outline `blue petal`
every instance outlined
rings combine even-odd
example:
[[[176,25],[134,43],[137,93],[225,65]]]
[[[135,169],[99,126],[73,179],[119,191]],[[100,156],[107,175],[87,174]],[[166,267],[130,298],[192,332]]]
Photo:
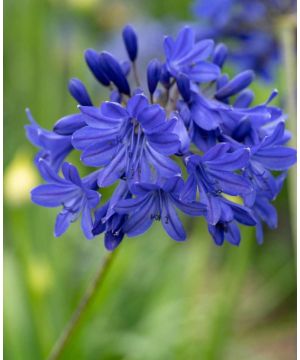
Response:
[[[118,120],[120,123],[120,121],[128,118],[129,117],[128,112],[123,106],[118,103],[108,102],[104,102],[101,106],[101,111],[104,116],[108,118],[110,118],[116,121]],[[135,99],[135,97],[131,98],[134,99]]]
[[[199,82],[207,82],[215,80],[220,76],[220,68],[216,65],[208,62],[202,61],[201,61],[191,68],[190,69],[187,74],[190,78],[192,80]]]
[[[222,227],[218,226],[216,226],[208,224],[208,229],[216,245],[220,246],[223,245],[224,241],[224,231]]]
[[[189,101],[191,97],[190,81],[188,77],[184,74],[180,74],[176,79],[178,89],[184,101],[189,102]]]
[[[85,193],[87,202],[87,206],[89,209],[93,209],[96,208],[100,200],[101,196],[101,194],[96,191],[88,189],[85,189]]]
[[[151,105],[146,108],[143,112],[139,113],[138,118],[138,120],[145,129],[149,131],[155,131],[155,128],[159,126],[164,123],[165,123],[166,119],[166,115],[165,112],[161,106],[157,104],[153,105]]]
[[[231,222],[230,224],[229,222],[225,236],[226,240],[232,244],[233,245],[239,245],[241,239],[240,232],[240,231],[236,223],[235,222]]]
[[[111,185],[117,180],[123,176],[126,164],[125,149],[125,148],[126,147],[122,147],[120,151],[117,154],[105,168],[100,171],[98,178],[98,185],[101,189],[101,187],[105,187]]]
[[[216,160],[224,155],[230,148],[230,144],[226,143],[218,143],[207,151],[203,156],[203,161],[210,162],[208,161]]]
[[[71,212],[64,210],[62,210],[58,215],[56,219],[55,228],[54,233],[55,237],[58,237],[65,233],[68,228],[73,221],[74,219],[74,214],[71,213]]]
[[[146,153],[145,154],[147,159],[149,163],[153,165],[159,175],[167,178],[173,176],[181,175],[181,171],[179,166],[172,160],[156,151],[150,147],[148,145]]]
[[[120,200],[114,207],[115,211],[121,214],[129,214],[133,212],[138,211],[140,208],[145,206],[150,200],[151,194],[147,193],[147,194],[143,196],[139,196],[135,198],[129,199]]]
[[[205,39],[193,45],[192,49],[185,55],[178,60],[177,63],[179,65],[189,64],[198,62],[206,59],[211,55],[213,48],[214,44],[213,40],[209,39]]]
[[[122,122],[128,118],[127,112],[119,103],[104,102],[101,107],[101,109],[94,107],[79,106],[80,111],[85,115],[84,120],[86,124],[94,128],[101,129],[110,129],[114,127],[119,127]]]
[[[267,198],[261,197],[263,196],[258,196],[254,207],[255,212],[262,220],[268,224],[269,228],[273,229],[277,227],[277,213],[275,207],[270,204]]]
[[[81,228],[84,234],[87,239],[92,239],[94,236],[92,232],[93,226],[93,222],[90,210],[88,206],[86,204],[83,208],[82,213],[81,224]]]
[[[217,185],[215,186],[219,189],[218,190],[230,195],[241,195],[246,193],[250,193],[252,188],[248,180],[239,175],[232,173],[224,171],[223,172],[221,171],[209,170],[209,174],[214,177],[217,181]]]
[[[137,211],[131,213],[127,221],[125,222],[124,227],[124,232],[130,237],[136,236],[142,234],[147,231],[152,224],[154,219],[153,214],[155,213],[154,208],[154,206],[155,202],[153,197],[150,197],[148,201],[144,204],[144,206],[139,207]]]
[[[183,189],[181,193],[180,198],[183,202],[190,202],[196,200],[197,194],[197,183],[196,178],[192,175],[190,175],[184,185]]]
[[[290,167],[296,163],[296,150],[294,149],[281,146],[274,146],[269,148],[261,149],[253,155],[253,160],[260,162],[263,166],[270,170],[286,170]]]
[[[185,26],[178,34],[176,38],[174,46],[172,50],[172,59],[179,58],[184,55],[188,52],[192,50],[194,45],[195,39],[195,35],[194,30],[187,26]]]
[[[239,222],[242,224],[250,226],[252,226],[256,225],[256,221],[251,211],[243,206],[224,200],[225,201],[229,204],[234,214],[234,218]]]
[[[186,234],[182,224],[171,202],[167,197],[163,198],[163,205],[161,213],[161,221],[164,228],[168,235],[172,238],[177,241],[184,241],[186,238]]]
[[[250,151],[247,149],[240,149],[232,153],[228,153],[224,154],[218,159],[218,158],[210,161],[206,161],[206,165],[212,170],[215,170],[216,172],[231,171],[239,169],[241,169],[247,166],[249,159],[250,155]]]
[[[261,146],[264,147],[266,147],[274,145],[278,145],[278,143],[280,143],[284,135],[285,123],[282,121],[278,123],[278,124],[271,135],[265,137],[262,142]]]
[[[45,160],[41,159],[39,159],[39,160],[36,164],[39,171],[41,175],[44,180],[50,183],[56,183],[64,185],[69,185],[65,180],[59,177],[57,173],[53,170],[53,168],[49,166]]]
[[[202,129],[208,131],[213,130],[218,128],[220,121],[220,119],[217,112],[213,110],[206,108],[203,104],[197,103],[191,107],[192,117],[193,121]]]
[[[67,181],[69,181],[75,185],[79,186],[77,187],[82,187],[82,183],[78,171],[75,166],[71,165],[73,164],[67,163],[65,162],[62,166],[62,170],[64,177]]]
[[[191,141],[187,129],[180,115],[177,115],[177,116],[173,118],[176,122],[176,124],[173,130],[173,133],[177,135],[179,139],[180,143],[180,145],[179,152],[182,154],[188,153]]]
[[[254,98],[254,95],[253,91],[246,89],[248,90],[245,90],[239,94],[234,102],[233,106],[237,108],[246,108],[250,106]]]
[[[113,233],[112,231],[109,231],[105,233],[104,241],[105,247],[108,251],[112,251],[119,246],[119,245],[123,239],[124,235],[125,234],[121,231],[117,233]]]
[[[169,36],[166,36],[164,40],[164,41],[163,45],[166,56],[166,58],[170,60],[172,57],[172,55],[175,44],[174,40]]]
[[[257,219],[256,230],[256,239],[258,244],[261,245],[263,242],[263,236],[264,236],[263,232],[263,228],[262,223],[258,220]]]
[[[107,145],[111,144],[111,148],[117,144],[117,140],[118,132],[116,128],[110,129],[98,129],[86,126],[79,130],[74,133],[72,139],[72,143],[75,148],[79,150],[83,150],[89,146],[96,143],[101,143],[103,146],[106,142]]]
[[[186,214],[193,217],[196,216],[203,216],[207,214],[207,209],[205,205],[195,201],[189,202],[185,202],[174,197],[175,196],[170,196],[171,201],[175,204],[176,207]]]
[[[97,210],[95,213],[95,219],[92,232],[95,236],[104,232],[106,228],[106,224],[104,220],[105,217],[109,206],[109,202],[107,202],[107,203],[98,209]]]
[[[140,112],[141,113],[148,105],[148,101],[146,97],[143,95],[139,94],[134,96],[128,101],[127,106],[127,110],[131,117],[132,117],[136,118]]]
[[[61,135],[71,135],[76,131],[80,129],[86,125],[84,118],[82,114],[71,114],[73,115],[68,115],[64,117],[57,121],[53,128],[53,131]]]
[[[237,93],[245,88],[250,85],[254,78],[254,74],[253,71],[247,70],[236,76],[225,85],[216,92],[215,97],[218,99],[223,99],[231,96],[237,94]]]
[[[202,200],[205,202],[207,206],[207,213],[206,218],[208,223],[215,226],[220,219],[221,215],[221,208],[220,201],[219,197],[215,196],[211,194],[207,194],[206,198]]]
[[[31,192],[31,198],[33,202],[39,205],[47,207],[55,207],[59,206],[68,201],[74,197],[78,194],[78,189],[72,185],[66,186],[68,185],[56,184],[44,184],[34,188]]]
[[[176,176],[165,179],[163,182],[162,180],[158,181],[158,183],[162,189],[166,192],[178,195],[180,194],[183,188],[184,182],[181,176]]]
[[[84,164],[91,166],[103,166],[108,164],[116,155],[118,150],[118,146],[117,145],[113,145],[108,142],[99,142],[90,145],[82,151],[81,159]]]
[[[177,136],[177,135],[170,133],[164,133],[162,134],[158,133],[148,134],[147,139],[149,143],[155,150],[164,155],[172,155],[178,152],[180,147],[180,142]]]
[[[132,185],[131,183],[130,190],[131,192],[136,195],[143,196],[153,191],[161,189],[159,188],[161,187],[157,184],[153,183],[133,183]]]

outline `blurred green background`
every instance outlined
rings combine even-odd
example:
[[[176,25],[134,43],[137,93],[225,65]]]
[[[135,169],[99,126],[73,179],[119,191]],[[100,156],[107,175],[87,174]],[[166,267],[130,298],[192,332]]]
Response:
[[[52,236],[56,209],[44,209],[30,203],[29,192],[40,180],[32,162],[35,150],[26,140],[23,127],[27,122],[24,109],[30,107],[34,116],[43,127],[50,129],[56,120],[68,113],[75,111],[76,104],[67,92],[68,78],[77,76],[86,83],[96,104],[107,95],[95,82],[84,63],[83,52],[88,47],[109,49],[110,39],[121,38],[119,30],[127,22],[150,25],[145,37],[157,37],[157,30],[151,30],[151,22],[166,24],[189,19],[190,2],[178,0],[127,1],[67,0],[6,0],[4,7],[4,38],[5,42],[4,71],[5,88],[4,157],[5,234],[4,239],[4,356],[6,360],[45,359],[73,311],[105,254],[102,236],[90,241],[85,240],[75,223],[61,239]],[[170,240],[161,229],[160,224],[155,224],[146,235],[124,241],[103,287],[86,313],[77,331],[63,354],[62,359],[148,360],[217,359],[269,360],[295,359],[296,299],[295,255],[291,231],[288,191],[294,192],[285,185],[284,190],[275,202],[279,213],[279,225],[276,231],[266,231],[264,246],[257,246],[252,230],[243,229],[243,240],[239,248],[226,245],[221,248],[215,246],[209,236],[203,219],[192,221],[185,219],[189,240],[183,244]],[[257,102],[265,101],[271,88],[276,86],[284,98],[284,87],[279,80],[274,86],[256,85]]]

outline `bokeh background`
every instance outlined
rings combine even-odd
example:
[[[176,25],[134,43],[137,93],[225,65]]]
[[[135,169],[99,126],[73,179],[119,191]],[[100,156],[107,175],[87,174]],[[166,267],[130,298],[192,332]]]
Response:
[[[84,63],[83,52],[86,48],[104,49],[125,57],[125,51],[121,42],[120,28],[127,23],[132,23],[140,35],[141,63],[146,62],[158,51],[162,50],[162,35],[168,32],[174,33],[179,24],[193,20],[189,1],[175,0],[127,1],[109,0],[7,0],[4,5],[4,78],[5,82],[4,115],[4,206],[5,212],[4,227],[4,359],[9,360],[45,359],[73,311],[105,254],[102,236],[90,241],[85,240],[79,229],[79,224],[74,224],[62,238],[53,238],[53,231],[56,209],[44,209],[30,203],[29,191],[41,181],[32,163],[35,150],[27,141],[24,134],[24,126],[27,121],[24,110],[30,106],[33,115],[42,126],[50,129],[54,122],[64,115],[74,111],[76,104],[66,91],[69,77],[78,77],[87,84],[95,103],[105,99],[106,92],[95,82]],[[174,242],[167,237],[158,223],[146,234],[137,238],[124,240],[106,281],[82,319],[80,326],[63,354],[62,359],[148,360],[201,359],[285,360],[295,359],[296,305],[295,244],[292,228],[296,210],[289,200],[295,196],[293,181],[289,181],[275,202],[279,216],[278,230],[265,232],[265,244],[257,246],[253,230],[243,229],[243,241],[238,248],[226,244],[220,248],[215,246],[209,236],[203,220],[185,220],[189,240],[183,244]],[[280,65],[271,84],[258,79],[254,86],[257,103],[265,102],[272,87],[278,87],[283,107],[287,98],[284,68]],[[228,68],[230,74],[236,70]]]

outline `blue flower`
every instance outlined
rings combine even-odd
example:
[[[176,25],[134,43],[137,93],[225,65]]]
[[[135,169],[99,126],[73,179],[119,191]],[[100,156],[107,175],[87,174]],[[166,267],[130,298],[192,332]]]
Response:
[[[293,165],[296,163],[296,150],[282,145],[282,139],[284,136],[284,123],[280,122],[275,129],[272,135],[264,137],[264,139],[257,145],[251,147],[251,154],[249,163],[245,170],[245,174],[252,182],[257,189],[265,192],[265,196],[267,196],[271,199],[274,199],[278,192],[275,180],[271,172],[272,170],[279,171],[286,171]]]
[[[119,213],[129,215],[124,225],[124,231],[129,237],[139,235],[147,231],[152,224],[154,220],[160,221],[168,235],[175,240],[182,241],[186,239],[185,231],[181,222],[176,212],[176,208],[191,216],[203,216],[206,212],[206,207],[196,202],[185,203],[179,199],[179,195],[182,189],[183,181],[181,177],[174,177],[164,181],[160,181],[155,184],[143,183],[137,183],[132,186],[131,191],[137,197],[130,199],[126,199],[119,202],[114,208]]]
[[[126,108],[115,102],[104,102],[100,108],[92,107],[80,107],[87,125],[75,133],[72,140],[74,147],[83,151],[81,158],[86,165],[104,167],[99,174],[98,183],[100,187],[111,185],[120,178],[130,179],[140,179],[147,182],[154,176],[153,171],[164,177],[180,174],[180,169],[177,164],[168,157],[178,151],[180,144],[178,137],[172,131],[176,123],[175,119],[166,120],[165,111],[158,105],[149,105],[147,98],[141,94],[137,94],[128,101]]]
[[[118,214],[114,208],[121,200],[131,198],[131,194],[128,188],[127,182],[121,180],[117,188],[116,188],[109,201],[108,201],[95,212],[95,219],[94,226],[92,231],[95,236],[105,232],[104,241],[105,246],[107,250],[111,251],[115,249],[120,243],[122,241],[125,234],[124,228],[124,224],[127,217],[126,215]]]
[[[38,165],[42,176],[47,182],[47,184],[43,184],[32,190],[31,195],[32,201],[37,204],[46,207],[57,207],[62,206],[63,208],[58,215],[56,219],[55,230],[55,237],[61,236],[66,231],[70,224],[76,220],[82,214],[81,227],[84,234],[88,239],[93,237],[92,231],[93,223],[91,212],[98,204],[100,199],[100,195],[97,191],[93,190],[86,186],[85,179],[81,179],[76,168],[72,165],[68,163],[63,163],[62,170],[64,179],[59,177],[46,163],[44,160],[40,160]]]
[[[195,43],[195,32],[189,27],[184,27],[179,33],[175,41],[172,37],[167,36],[164,41],[164,47],[166,58],[167,69],[174,77],[178,77],[180,74],[184,74],[191,80],[199,82],[208,82],[216,79],[220,74],[220,70],[218,66],[205,60],[212,54],[214,44],[212,40],[204,40]]]
[[[181,199],[190,200],[196,200],[198,191],[200,194],[200,201],[207,206],[207,222],[214,225],[220,220],[223,198],[219,195],[223,193],[234,196],[252,193],[251,183],[246,179],[233,171],[239,170],[247,166],[249,159],[249,150],[241,148],[229,154],[230,145],[225,143],[219,143],[213,147],[202,156],[198,155],[191,155],[186,157],[185,160],[189,176],[181,194]]]
[[[251,210],[242,205],[234,203],[223,198],[220,202],[220,216],[219,221],[215,224],[208,224],[208,229],[215,243],[220,246],[224,243],[224,240],[226,240],[233,245],[239,245],[241,238],[238,223],[248,226],[256,226],[256,220]]]
[[[205,217],[209,231],[218,246],[226,240],[236,246],[240,241],[239,224],[256,227],[257,241],[261,244],[263,237],[263,221],[272,229],[278,224],[276,210],[270,203],[280,192],[287,171],[296,161],[296,151],[285,146],[291,135],[285,128],[286,115],[280,109],[269,104],[278,93],[275,89],[264,104],[251,106],[255,95],[248,87],[254,79],[253,71],[246,70],[231,78],[226,74],[221,74],[229,51],[223,43],[214,47],[213,40],[196,41],[194,31],[187,26],[182,29],[175,40],[166,36],[164,43],[166,59],[161,61],[154,59],[147,64],[145,77],[140,77],[137,61],[138,46],[136,33],[130,25],[123,29],[123,38],[130,61],[120,61],[106,51],[99,53],[89,48],[85,53],[85,61],[98,81],[109,89],[108,99],[99,106],[94,106],[86,88],[79,79],[70,79],[69,91],[78,104],[79,113],[64,116],[56,122],[52,131],[42,129],[27,111],[31,124],[25,127],[30,141],[40,149],[35,161],[42,176],[47,183],[32,190],[32,200],[37,204],[48,207],[63,206],[56,222],[55,233],[58,237],[82,214],[81,227],[87,239],[103,233],[106,250],[112,251],[120,244],[125,236],[137,236],[147,231],[155,220],[160,221],[169,236],[179,242],[186,238],[185,231],[177,213],[178,209],[189,216]],[[80,150],[83,165],[96,168],[81,180],[75,167],[63,162],[72,149]],[[100,199],[99,188],[117,184],[111,197],[96,210]],[[229,21],[226,14],[220,12],[222,6],[234,4],[235,0],[220,2],[215,16],[219,19],[219,27]],[[240,205],[228,200],[228,196],[239,196],[244,204]],[[256,0],[251,4],[246,1],[249,15],[256,7]],[[65,178],[58,176],[60,169]],[[262,14],[256,13],[258,21]],[[149,89],[149,100],[145,95]]]
[[[278,195],[281,190],[283,184],[287,174],[286,172],[278,176],[274,181],[274,192],[273,199],[268,198],[268,194],[264,191],[258,190],[255,199],[252,209],[254,215],[257,223],[256,226],[256,237],[259,244],[263,244],[263,227],[262,222],[266,223],[270,229],[275,229],[277,226],[277,213],[276,208],[269,202],[272,200]]]
[[[277,18],[290,13],[296,12],[296,0],[283,1],[271,0],[243,0],[242,2],[238,0],[194,0],[193,12],[201,21],[198,27],[198,38],[204,38],[211,37],[219,41],[230,41],[231,45],[228,58],[243,69],[251,69],[265,80],[270,81],[274,79],[276,70],[278,65],[281,60],[280,47],[277,36],[277,31],[274,27]]]
[[[71,136],[63,136],[51,131],[49,131],[40,127],[33,118],[28,108],[26,111],[30,124],[25,126],[26,134],[29,141],[34,145],[40,149],[35,158],[35,163],[37,166],[41,158],[44,160],[52,167],[55,172],[58,172],[63,162],[73,148],[71,141]]]

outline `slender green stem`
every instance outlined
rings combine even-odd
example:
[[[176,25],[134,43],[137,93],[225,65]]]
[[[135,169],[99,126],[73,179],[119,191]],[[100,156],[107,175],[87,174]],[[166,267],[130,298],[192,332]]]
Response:
[[[65,348],[72,337],[84,313],[88,308],[97,292],[101,287],[105,279],[109,269],[115,256],[117,252],[116,250],[107,254],[104,260],[101,264],[94,278],[87,289],[78,306],[74,312],[69,322],[66,326],[61,335],[58,339],[53,348],[47,360],[55,360],[59,359]]]
[[[279,28],[279,35],[281,42],[283,56],[284,74],[284,86],[286,93],[286,109],[288,116],[287,127],[292,132],[293,136],[290,142],[291,146],[296,148],[297,144],[297,135],[296,112],[297,107],[296,100],[296,57],[295,53],[296,33],[296,21],[295,16],[292,15],[285,17],[281,20]],[[297,188],[296,183],[296,168],[295,166],[290,169],[290,173],[288,179],[288,190],[290,215],[292,230],[292,234],[295,247],[296,249],[297,228],[297,224],[296,201],[297,197],[295,192]]]
[[[140,87],[140,81],[137,68],[136,62],[133,62],[132,66],[133,74],[137,87]]]

